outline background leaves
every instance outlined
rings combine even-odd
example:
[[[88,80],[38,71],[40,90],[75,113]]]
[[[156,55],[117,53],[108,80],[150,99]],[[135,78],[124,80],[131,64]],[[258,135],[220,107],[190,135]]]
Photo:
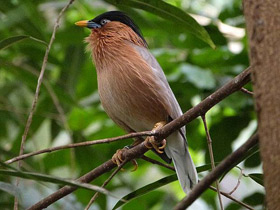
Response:
[[[108,2],[117,6],[120,5],[124,6],[123,5],[137,8],[145,10],[155,14],[160,17],[161,17],[170,21],[173,21],[176,27],[184,27],[184,30],[195,35],[196,36],[207,43],[213,48],[215,48],[215,46],[213,42],[204,28],[197,23],[194,18],[178,8],[164,2],[165,1],[157,0],[105,0]]]
[[[47,45],[47,43],[41,40],[39,40],[33,37],[25,35],[22,35],[18,36],[10,37],[6,39],[1,41],[0,44],[0,50],[3,49],[7,48],[7,47],[11,46],[11,45],[24,40],[26,39],[30,39],[46,45]]]

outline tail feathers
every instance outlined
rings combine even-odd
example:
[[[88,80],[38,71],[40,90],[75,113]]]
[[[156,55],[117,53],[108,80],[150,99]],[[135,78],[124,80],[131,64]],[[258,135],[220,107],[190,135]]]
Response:
[[[197,172],[187,147],[187,143],[185,138],[181,133],[177,132],[175,132],[167,138],[167,144],[165,150],[166,153],[169,158],[171,158],[174,164],[178,179],[185,193],[186,193],[191,190],[196,183],[197,185],[198,179]]]
[[[170,155],[173,161],[177,175],[179,181],[181,186],[185,193],[186,193],[191,190],[196,183],[197,185],[198,179],[196,169],[190,155],[188,150],[186,148],[185,153],[186,154],[182,154],[178,153],[178,151],[171,150],[170,152],[171,154]]]

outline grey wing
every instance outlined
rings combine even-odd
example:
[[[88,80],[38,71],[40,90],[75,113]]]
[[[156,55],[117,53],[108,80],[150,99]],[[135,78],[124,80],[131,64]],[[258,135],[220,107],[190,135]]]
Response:
[[[133,47],[143,58],[151,67],[155,75],[158,80],[154,81],[160,83],[158,86],[161,87],[165,87],[161,90],[165,99],[168,103],[170,107],[169,114],[172,119],[176,119],[178,117],[182,115],[182,111],[170,87],[167,80],[165,75],[161,67],[155,58],[149,51],[147,48],[142,47],[132,44]],[[182,127],[181,131],[184,136],[185,133],[185,127]]]
[[[187,193],[198,181],[197,172],[188,150],[187,145],[185,134],[185,127],[182,127],[179,131],[172,134],[167,138],[167,145],[165,149],[165,152],[168,157],[171,158],[174,164],[178,179],[183,189]],[[156,78],[155,82],[158,82],[157,87],[164,87],[159,90],[163,96],[163,100],[169,104],[169,108],[168,113],[173,120],[183,114],[182,113],[181,109],[169,85],[162,69],[152,54],[145,48],[134,45],[133,47],[136,49],[146,62],[150,65],[152,70],[154,73]]]

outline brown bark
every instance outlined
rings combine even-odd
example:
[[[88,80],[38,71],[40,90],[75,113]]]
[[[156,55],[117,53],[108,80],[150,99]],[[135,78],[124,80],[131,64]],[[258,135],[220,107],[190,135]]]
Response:
[[[266,200],[268,209],[273,210],[280,209],[280,132],[280,96],[279,92],[280,88],[280,0],[244,0],[244,12],[246,20],[248,36],[250,44],[250,61],[253,68],[252,77],[253,85],[254,89],[255,105],[258,117],[259,127],[258,131],[259,133],[261,157],[263,161],[264,177],[264,183],[266,191]]]

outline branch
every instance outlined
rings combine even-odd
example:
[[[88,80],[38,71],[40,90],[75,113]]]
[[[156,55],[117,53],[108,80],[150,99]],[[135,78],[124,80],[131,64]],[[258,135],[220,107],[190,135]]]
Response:
[[[20,155],[22,155],[24,151],[24,145],[30,128],[32,121],[33,117],[36,107],[38,101],[40,90],[42,83],[46,67],[48,59],[49,52],[54,41],[56,32],[59,26],[59,23],[60,19],[64,13],[73,2],[75,0],[70,0],[68,4],[62,9],[58,16],[56,20],[51,38],[46,50],[44,57],[42,66],[40,72],[37,85],[36,90],[32,104],[32,107],[27,121],[22,139],[20,150]]]
[[[231,195],[236,191],[239,186],[241,182],[241,178],[243,177],[243,170],[244,169],[240,168],[240,174],[238,178],[236,186],[233,188],[234,189],[227,194]]]
[[[254,208],[243,202],[238,200],[230,195],[231,194],[221,191],[220,192],[221,194],[229,199],[230,199],[235,202],[242,206],[243,206],[248,209],[250,210],[254,210]],[[213,186],[209,186],[209,190],[210,189],[214,191],[217,192],[217,189],[214,187]]]
[[[202,115],[201,117],[204,125],[205,133],[206,131],[207,142],[209,153],[210,158],[211,162],[211,167],[213,171],[215,168],[215,163],[213,151],[212,145],[212,141],[209,130],[207,124],[205,115]],[[224,209],[221,197],[219,186],[219,182],[217,179],[215,182],[218,195],[219,202],[221,210],[225,210]]]
[[[154,132],[157,141],[160,141],[166,137],[186,124],[197,118],[199,116],[205,114],[209,110],[215,105],[231,94],[241,89],[246,83],[250,81],[250,76],[251,68],[249,67],[225,85],[209,96],[197,105],[189,110],[181,116],[166,125],[161,129]],[[56,201],[65,196],[71,193],[77,189],[77,187],[65,186],[54,193],[43,199],[29,208],[29,210],[42,209],[47,207]],[[91,171],[86,174],[77,180],[87,183],[92,181],[99,176],[111,170],[116,167],[112,160],[108,160],[108,161]],[[145,147],[144,143],[140,143],[140,144],[128,150],[124,151],[123,156],[127,162],[128,161],[140,157],[149,150]]]
[[[174,209],[175,210],[184,210],[192,204],[209,186],[222,175],[225,171],[229,170],[234,167],[236,162],[247,152],[254,146],[258,143],[258,136],[259,135],[255,134],[245,143],[238,149],[226,158],[212,171],[197,184],[188,195],[188,196],[178,203]]]
[[[5,161],[6,164],[10,164],[23,159],[37,155],[45,153],[48,153],[60,150],[72,148],[88,146],[97,144],[110,143],[115,141],[122,140],[130,138],[146,136],[150,136],[154,135],[154,132],[150,131],[144,131],[142,132],[132,133],[116,137],[89,141],[76,143],[65,145],[49,148],[44,149],[37,151],[21,155]]]
[[[148,157],[144,155],[140,158],[142,159],[153,164],[155,164],[169,169],[175,171],[175,168],[172,166],[168,164],[163,163],[154,159]]]
[[[239,90],[242,92],[248,95],[253,96],[254,94],[254,93],[250,91],[243,87]]]

